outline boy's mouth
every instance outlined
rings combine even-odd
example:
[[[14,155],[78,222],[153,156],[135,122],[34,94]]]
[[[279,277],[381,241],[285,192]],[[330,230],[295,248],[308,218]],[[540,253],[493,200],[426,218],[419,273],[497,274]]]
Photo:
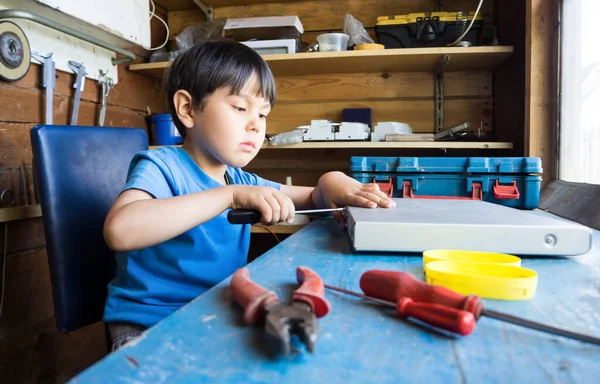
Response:
[[[256,144],[255,143],[251,141],[247,141],[247,142],[240,143],[240,148],[245,151],[250,152],[255,150],[256,146]]]

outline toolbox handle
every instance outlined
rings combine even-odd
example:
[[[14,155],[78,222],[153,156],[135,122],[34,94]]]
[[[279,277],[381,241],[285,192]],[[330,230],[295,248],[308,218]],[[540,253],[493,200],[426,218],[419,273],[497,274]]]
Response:
[[[516,200],[520,198],[520,194],[515,179],[512,185],[499,185],[499,180],[497,179],[493,189],[495,198],[501,200]]]
[[[415,196],[413,193],[412,185],[412,181],[408,180],[402,182],[402,198],[427,199],[435,199],[458,200],[482,200],[482,182],[472,182],[472,197],[450,196],[429,196],[425,195]]]
[[[393,194],[393,182],[391,176],[390,179],[389,177],[387,182],[377,182],[376,178],[374,176],[373,181],[373,183],[377,184],[382,192],[386,194],[387,196],[391,198]]]

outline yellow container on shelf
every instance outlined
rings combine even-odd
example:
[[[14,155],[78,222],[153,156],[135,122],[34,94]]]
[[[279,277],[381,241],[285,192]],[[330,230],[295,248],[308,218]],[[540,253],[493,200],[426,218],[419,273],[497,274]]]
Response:
[[[381,50],[385,49],[384,45],[380,44],[359,44],[354,46],[354,50]]]
[[[500,253],[487,252],[460,250],[455,250],[437,249],[435,250],[428,250],[423,252],[423,266],[432,261],[437,261],[446,260],[451,261],[455,260],[483,262],[517,266],[517,267],[521,266],[521,258],[512,255]]]
[[[426,280],[428,284],[442,286],[465,295],[475,294],[483,298],[503,300],[524,300],[533,298],[536,292],[538,280],[538,276],[536,272],[530,269],[516,266],[464,260],[443,260],[441,261],[430,261],[425,266]]]

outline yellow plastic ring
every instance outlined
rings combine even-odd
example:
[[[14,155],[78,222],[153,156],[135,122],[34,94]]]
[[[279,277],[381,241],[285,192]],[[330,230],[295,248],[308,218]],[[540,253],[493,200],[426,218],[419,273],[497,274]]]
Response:
[[[536,272],[530,269],[509,265],[496,264],[484,262],[462,261],[449,261],[432,261],[426,264],[425,269],[427,283],[445,287],[465,295],[474,294],[484,298],[503,300],[524,300],[533,298],[536,292],[538,280],[538,276]]]
[[[438,249],[436,250],[428,250],[423,252],[423,266],[432,261],[441,261],[445,260],[450,261],[471,261],[493,263],[521,267],[521,258],[512,255],[500,253],[474,251],[458,250],[452,250]]]

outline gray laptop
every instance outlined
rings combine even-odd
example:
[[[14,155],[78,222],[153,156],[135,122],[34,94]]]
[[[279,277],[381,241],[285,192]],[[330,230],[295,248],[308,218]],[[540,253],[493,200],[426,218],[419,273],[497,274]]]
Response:
[[[592,231],[588,227],[551,216],[540,211],[532,211],[520,210],[488,202],[467,200],[415,199],[394,199],[397,205],[392,209],[379,208],[373,209],[349,207],[346,215],[347,229],[355,251],[412,252],[420,252],[430,249],[456,249],[507,253],[521,255],[569,256],[585,254],[591,249]]]

